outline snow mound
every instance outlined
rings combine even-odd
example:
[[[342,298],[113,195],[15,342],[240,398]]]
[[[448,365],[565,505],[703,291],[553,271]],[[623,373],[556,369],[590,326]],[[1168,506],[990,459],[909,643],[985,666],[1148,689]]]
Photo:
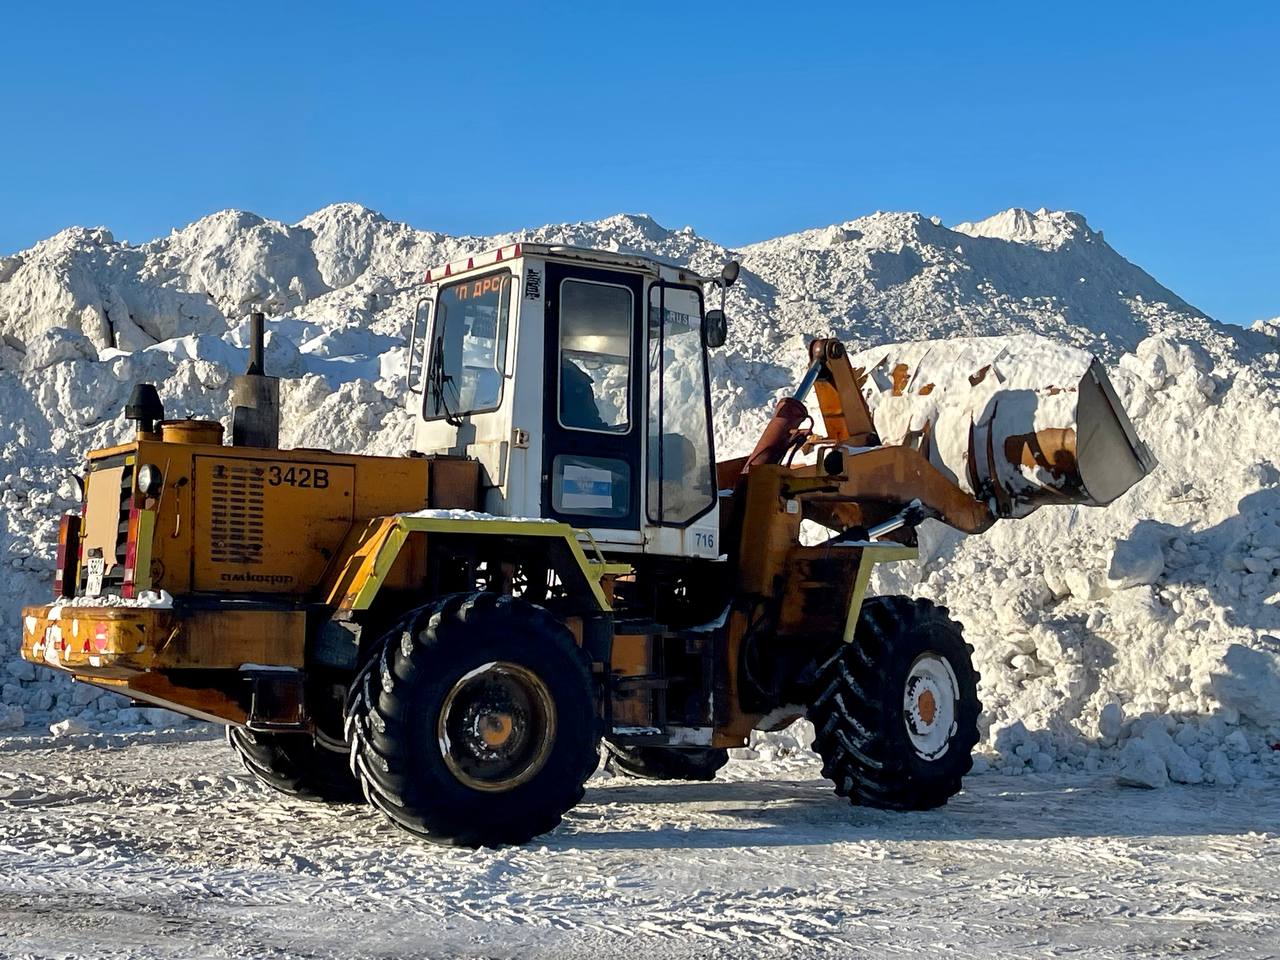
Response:
[[[84,450],[124,439],[123,403],[135,381],[155,381],[171,415],[227,418],[226,382],[245,365],[245,316],[256,308],[271,313],[268,366],[283,376],[283,443],[391,455],[408,450],[414,421],[404,404],[404,341],[423,270],[459,256],[518,240],[576,244],[655,256],[713,274],[732,255],[743,260],[742,280],[729,291],[730,341],[712,359],[718,453],[727,458],[750,450],[777,397],[787,393],[804,366],[808,339],[838,335],[854,350],[912,340],[1040,334],[1100,356],[1139,434],[1160,463],[1153,474],[1105,509],[1050,508],[969,539],[932,523],[923,530],[920,561],[878,572],[875,589],[933,598],[964,623],[982,676],[984,739],[976,768],[1017,775],[1054,768],[1107,769],[1136,784],[1249,782],[1280,773],[1280,565],[1280,473],[1274,439],[1280,432],[1280,320],[1260,321],[1247,331],[1217,324],[1123,258],[1077,213],[1013,210],[950,229],[918,213],[880,213],[731,250],[686,229],[668,230],[644,214],[533,228],[491,237],[456,237],[414,229],[356,204],[336,204],[289,225],[240,211],[222,211],[142,246],[117,242],[107,229],[72,228],[0,261],[0,451],[8,468],[0,478],[0,609],[47,598],[58,516],[79,503],[72,476]],[[0,728],[44,727],[68,717],[96,729],[138,725],[149,719],[112,697],[15,660],[16,630],[2,644]],[[804,724],[784,734],[758,736],[749,751],[770,757],[808,748]]]
[[[974,237],[983,237],[1033,245],[1044,249],[1055,250],[1073,242],[1093,243],[1102,241],[1102,234],[1091,229],[1084,217],[1077,213],[1065,211],[1049,211],[1042,208],[1033,213],[1021,208],[1012,208],[975,223],[962,222],[954,226],[954,231]]]

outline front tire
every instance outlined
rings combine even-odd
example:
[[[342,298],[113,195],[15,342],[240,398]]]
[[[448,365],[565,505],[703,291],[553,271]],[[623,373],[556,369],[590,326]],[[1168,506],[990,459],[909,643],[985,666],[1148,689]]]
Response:
[[[522,843],[553,829],[583,795],[585,781],[595,770],[600,733],[589,663],[565,626],[543,609],[522,600],[490,593],[458,594],[422,609],[392,631],[357,679],[349,703],[347,725],[352,764],[370,801],[401,829],[434,843],[475,847]]]
[[[823,775],[834,783],[837,794],[856,804],[899,810],[925,810],[940,806],[961,789],[962,778],[972,766],[972,751],[979,738],[977,723],[981,708],[977,693],[978,675],[971,663],[972,648],[963,640],[962,626],[950,619],[945,609],[926,600],[878,596],[864,602],[852,644],[845,645],[820,669],[808,715],[815,729],[814,750],[823,758]]]

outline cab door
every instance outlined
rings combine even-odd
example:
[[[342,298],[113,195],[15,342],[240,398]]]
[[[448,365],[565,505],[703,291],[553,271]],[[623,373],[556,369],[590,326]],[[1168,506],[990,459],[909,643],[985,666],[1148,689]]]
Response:
[[[641,390],[643,279],[640,275],[550,262],[546,267],[543,493],[543,515],[584,527],[636,531],[640,530],[641,438],[645,416]]]

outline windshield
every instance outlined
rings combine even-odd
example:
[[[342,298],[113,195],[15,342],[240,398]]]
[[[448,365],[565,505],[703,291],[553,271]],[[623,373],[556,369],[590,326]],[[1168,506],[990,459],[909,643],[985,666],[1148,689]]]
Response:
[[[495,409],[501,403],[505,364],[511,281],[510,273],[506,271],[478,278],[463,280],[441,289],[438,300],[425,398],[425,416],[452,418],[463,414]]]

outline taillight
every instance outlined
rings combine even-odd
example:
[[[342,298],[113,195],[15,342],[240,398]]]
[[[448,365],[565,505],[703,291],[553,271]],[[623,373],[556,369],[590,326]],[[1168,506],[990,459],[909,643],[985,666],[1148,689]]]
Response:
[[[127,599],[134,598],[135,582],[135,567],[137,559],[137,553],[140,513],[140,509],[136,506],[132,506],[129,513],[121,596]]]
[[[53,593],[55,601],[74,596],[77,588],[81,530],[82,520],[80,516],[68,513],[63,516],[60,522]]]

